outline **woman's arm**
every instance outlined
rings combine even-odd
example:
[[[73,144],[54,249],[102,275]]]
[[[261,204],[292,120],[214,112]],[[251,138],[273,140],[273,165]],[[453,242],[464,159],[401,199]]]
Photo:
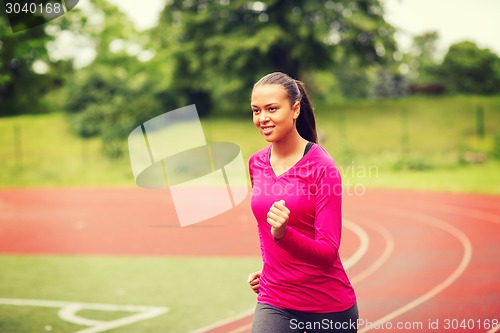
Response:
[[[341,208],[342,200],[342,187],[340,174],[334,164],[327,167],[317,180],[316,205],[315,219],[314,223],[315,233],[314,239],[309,238],[291,227],[287,226],[282,237],[276,240],[276,244],[298,259],[321,267],[331,267],[338,255],[338,251],[340,243],[342,224],[342,212]]]

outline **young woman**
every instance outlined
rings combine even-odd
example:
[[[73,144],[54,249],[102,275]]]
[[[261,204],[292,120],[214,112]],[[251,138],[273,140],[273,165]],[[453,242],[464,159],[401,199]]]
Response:
[[[340,244],[342,224],[341,202],[342,194],[341,177],[333,160],[325,149],[318,145],[314,113],[303,83],[293,79],[284,73],[276,72],[262,77],[254,86],[251,98],[251,107],[253,111],[253,122],[263,137],[271,144],[254,154],[248,162],[252,186],[251,207],[257,221],[263,264],[263,271],[251,273],[248,280],[251,287],[258,295],[252,333],[313,332],[357,332],[358,312],[355,293],[345,272],[338,252]]]

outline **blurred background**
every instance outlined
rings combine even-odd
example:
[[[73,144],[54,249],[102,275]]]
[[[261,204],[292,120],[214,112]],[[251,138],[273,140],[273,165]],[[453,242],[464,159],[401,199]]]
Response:
[[[252,128],[249,98],[253,83],[267,73],[280,70],[306,82],[315,104],[321,141],[343,168],[346,176],[369,186],[500,192],[497,170],[500,156],[500,65],[498,40],[492,35],[500,28],[492,16],[498,9],[498,2],[486,0],[449,7],[449,3],[387,0],[343,1],[180,1],[152,1],[144,4],[133,1],[90,1],[81,1],[71,12],[48,23],[22,32],[11,33],[6,17],[0,16],[0,160],[1,166],[0,187],[68,185],[81,186],[108,185],[133,185],[126,143],[127,136],[137,125],[159,114],[190,104],[196,104],[203,121],[207,139],[211,141],[233,141],[242,147],[245,159],[265,144]],[[378,173],[370,177],[345,170],[356,170],[352,166],[377,167]]]
[[[180,228],[165,194],[136,188],[128,155],[127,136],[137,126],[157,115],[195,103],[208,141],[226,141],[240,145],[245,160],[267,144],[254,127],[249,103],[252,86],[261,76],[273,71],[283,71],[307,84],[315,109],[320,142],[335,159],[344,179],[346,216],[367,229],[371,243],[366,259],[347,273],[355,275],[364,267],[381,274],[365,284],[356,283],[365,317],[375,320],[380,313],[410,301],[416,285],[428,291],[460,263],[459,268],[468,265],[467,247],[422,222],[436,223],[436,216],[464,231],[475,246],[469,276],[451,287],[452,296],[436,307],[421,308],[424,321],[448,315],[459,316],[492,319],[499,313],[498,292],[498,201],[500,190],[500,52],[499,0],[456,1],[432,0],[260,0],[83,0],[67,14],[46,23],[14,34],[0,2],[0,332],[76,332],[87,327],[73,317],[64,319],[53,307],[65,307],[60,301],[87,303],[78,315],[104,321],[128,319],[131,311],[118,306],[90,308],[89,303],[160,306],[169,313],[111,330],[115,332],[187,332],[247,311],[255,305],[255,296],[246,285],[247,275],[261,266],[255,223],[248,202],[198,227]],[[347,259],[362,242],[362,237],[344,228],[342,255]],[[372,268],[384,257],[391,240],[373,220],[394,233],[395,250],[387,269]],[[404,215],[390,215],[390,206],[407,206]],[[432,190],[436,192],[388,191],[384,189]],[[378,211],[361,211],[371,203]]]

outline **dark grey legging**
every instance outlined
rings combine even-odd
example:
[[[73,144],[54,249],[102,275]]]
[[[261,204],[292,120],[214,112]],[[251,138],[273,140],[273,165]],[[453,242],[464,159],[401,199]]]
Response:
[[[255,310],[252,328],[252,333],[317,333],[336,332],[357,333],[358,308],[356,304],[349,309],[341,312],[323,313],[313,313],[290,310],[285,310],[266,304],[258,303]]]

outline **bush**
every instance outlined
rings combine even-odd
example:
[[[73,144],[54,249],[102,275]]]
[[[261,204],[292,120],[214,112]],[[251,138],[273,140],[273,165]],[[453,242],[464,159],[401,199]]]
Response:
[[[422,171],[429,170],[434,167],[428,159],[424,156],[417,154],[414,155],[404,156],[397,161],[393,167],[396,170],[401,170]]]
[[[75,133],[84,138],[101,137],[103,146],[103,152],[110,157],[120,157],[123,153],[127,146],[120,142],[125,140],[133,129],[148,120],[158,115],[176,108],[178,104],[178,97],[173,93],[160,90],[156,75],[149,75],[145,72],[128,72],[121,68],[113,69],[108,66],[102,66],[98,64],[84,68],[68,90],[66,101],[66,109],[69,114],[71,127]]]

